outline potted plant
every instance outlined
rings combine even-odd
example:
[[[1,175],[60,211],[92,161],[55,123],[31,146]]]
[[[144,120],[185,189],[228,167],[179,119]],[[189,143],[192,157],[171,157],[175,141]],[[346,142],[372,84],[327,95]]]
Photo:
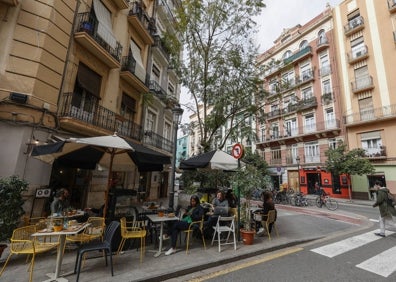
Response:
[[[232,178],[233,182],[236,186],[237,194],[239,189],[240,194],[245,200],[242,206],[240,217],[241,222],[243,226],[240,230],[241,236],[243,240],[244,244],[252,244],[253,242],[255,232],[252,228],[252,221],[250,213],[251,209],[251,201],[253,194],[256,188],[262,188],[262,182],[263,176],[257,167],[252,165],[246,165],[246,167],[240,169],[234,174]]]
[[[28,184],[25,180],[22,179],[17,176],[12,176],[0,179],[0,197],[1,201],[0,208],[0,245],[5,245],[4,242],[8,242],[12,235],[13,230],[17,228],[21,221],[21,216],[25,213],[22,207],[24,203],[22,196],[22,192],[27,190]],[[2,253],[0,246],[0,258]]]

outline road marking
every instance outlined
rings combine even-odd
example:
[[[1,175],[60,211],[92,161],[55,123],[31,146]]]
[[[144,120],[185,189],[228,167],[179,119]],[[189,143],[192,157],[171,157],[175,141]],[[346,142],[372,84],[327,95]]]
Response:
[[[396,271],[396,247],[393,247],[355,266],[357,266],[357,267],[370,272],[380,275],[384,277],[388,277],[390,275],[395,271]]]
[[[368,219],[372,222],[374,222],[378,223],[380,221],[377,219]]]
[[[304,250],[300,247],[296,247],[298,248],[293,248],[280,251],[269,255],[259,259],[257,259],[236,265],[222,270],[218,271],[205,275],[189,280],[187,281],[192,282],[198,282],[207,280],[239,270],[245,268],[252,266],[269,261],[275,259],[291,254]]]
[[[382,238],[374,234],[374,230],[366,233],[355,236],[330,244],[317,248],[311,250],[311,251],[322,255],[331,258],[336,256],[347,252],[367,244],[373,242]],[[387,236],[392,234],[395,232],[387,231]],[[379,230],[376,231],[379,232]]]

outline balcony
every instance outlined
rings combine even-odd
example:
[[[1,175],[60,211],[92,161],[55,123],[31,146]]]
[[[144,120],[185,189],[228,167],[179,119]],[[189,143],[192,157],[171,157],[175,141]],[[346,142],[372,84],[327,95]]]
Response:
[[[319,69],[319,74],[321,77],[331,74],[331,65],[327,65],[322,67]]]
[[[166,90],[163,89],[156,81],[152,80],[150,80],[149,84],[149,88],[150,92],[155,94],[160,100],[165,101],[167,100],[168,96]]]
[[[111,111],[106,108],[96,104],[94,105],[84,105],[84,108],[80,108],[73,106],[72,101],[73,97],[73,93],[65,93],[62,95],[58,114],[60,119],[60,124],[62,128],[75,132],[82,132],[80,131],[88,132],[90,131],[94,133],[102,132],[106,130],[110,132],[118,132],[120,135],[140,141],[142,133],[142,127],[131,120],[125,118]]]
[[[142,2],[130,2],[132,6],[128,14],[128,20],[129,24],[133,27],[135,32],[140,36],[145,44],[152,45],[154,42],[152,35],[156,33],[155,19],[148,16],[143,7]]]
[[[167,139],[162,136],[157,134],[154,131],[148,130],[144,132],[143,139],[143,144],[146,144],[154,147],[171,153],[172,151],[173,146],[173,142]]]
[[[306,98],[308,99],[303,99],[298,102],[298,111],[301,111],[315,107],[317,107],[318,103],[317,102],[317,98],[313,96],[314,97]]]
[[[362,16],[359,16],[349,21],[344,27],[344,32],[346,36],[349,36],[361,30],[365,27],[364,22],[364,20]]]
[[[387,0],[388,5],[388,9],[390,13],[395,13],[396,11],[396,0]]]
[[[322,102],[322,104],[326,105],[330,104],[333,100],[333,96],[332,92],[327,92],[329,93],[324,93],[321,98]]]
[[[325,37],[323,38],[319,38],[317,41],[317,46],[316,51],[317,53],[322,51],[329,47],[330,46],[329,43],[328,39]]]
[[[356,94],[360,93],[364,91],[370,90],[374,88],[373,80],[372,76],[368,75],[360,78],[358,78],[353,82],[351,82],[352,90],[353,93]]]
[[[285,59],[284,60],[284,65],[286,65],[290,63],[295,62],[299,60],[303,59],[309,56],[312,56],[312,50],[311,46],[308,46],[304,48],[303,49],[298,51],[289,57]]]
[[[305,71],[300,77],[296,78],[296,81],[295,86],[300,86],[305,84],[314,80],[314,72],[311,70],[307,71]]]
[[[175,20],[174,16],[173,11],[176,10],[174,6],[173,5],[172,1],[166,0],[157,0],[157,11],[158,15],[161,19],[165,19],[171,22],[172,22]]]
[[[165,47],[164,41],[159,35],[155,35],[153,36],[154,40],[154,44],[153,47],[157,48],[168,62],[169,62],[170,58],[170,52],[166,46]]]
[[[98,34],[98,29],[99,23],[95,17],[91,15],[92,14],[88,12],[78,14],[76,24],[74,30],[74,39],[91,53],[99,60],[105,64],[112,69],[120,67],[120,62],[121,58],[122,48],[121,44],[115,40],[112,34],[102,28]]]
[[[344,116],[344,121],[347,126],[358,125],[362,123],[375,121],[377,122],[386,119],[392,119],[396,118],[396,104],[392,105],[370,109],[365,110],[358,113],[352,113],[354,114]]]
[[[387,157],[386,148],[385,146],[381,146],[378,148],[368,148],[364,149],[365,151],[365,157],[372,160],[375,159],[386,159]]]
[[[320,155],[308,156],[304,155],[304,161],[306,164],[319,163],[320,163]]]
[[[359,48],[359,50],[350,52],[347,55],[349,64],[353,64],[363,60],[369,57],[368,48],[367,46],[362,46],[364,47]]]
[[[131,54],[128,56],[123,56],[121,66],[120,77],[123,79],[131,85],[139,91],[137,92],[148,92],[148,87],[145,82],[146,78],[146,76],[143,69],[138,70],[136,66],[136,61]]]

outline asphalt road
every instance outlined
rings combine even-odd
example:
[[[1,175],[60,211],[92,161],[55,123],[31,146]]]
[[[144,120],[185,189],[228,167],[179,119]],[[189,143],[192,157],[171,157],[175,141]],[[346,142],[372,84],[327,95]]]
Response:
[[[336,212],[340,214],[344,214],[351,218],[358,218],[365,217],[372,222],[372,226],[364,229],[360,228],[358,224],[343,223],[342,216],[335,220],[325,214],[326,210],[316,209],[317,213],[307,216],[296,217],[295,223],[304,226],[314,225],[329,235],[324,238],[310,243],[265,254],[238,262],[207,269],[176,280],[181,281],[298,281],[396,281],[396,233],[387,232],[387,237],[383,239],[372,234],[378,227],[377,221],[379,213],[378,208],[349,204],[341,204]]]

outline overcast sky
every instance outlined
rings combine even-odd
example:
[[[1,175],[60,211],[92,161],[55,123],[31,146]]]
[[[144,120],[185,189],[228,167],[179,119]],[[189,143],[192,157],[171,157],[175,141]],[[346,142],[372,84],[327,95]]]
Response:
[[[273,41],[280,36],[284,28],[289,28],[299,24],[303,25],[326,9],[326,4],[329,3],[332,7],[342,2],[342,0],[265,0],[266,8],[264,8],[261,16],[257,17],[256,21],[258,24],[257,44],[261,53],[268,49],[273,45]],[[185,89],[182,89],[180,101],[182,105],[189,102],[190,96]],[[188,123],[190,114],[185,110],[183,116],[182,123]]]

